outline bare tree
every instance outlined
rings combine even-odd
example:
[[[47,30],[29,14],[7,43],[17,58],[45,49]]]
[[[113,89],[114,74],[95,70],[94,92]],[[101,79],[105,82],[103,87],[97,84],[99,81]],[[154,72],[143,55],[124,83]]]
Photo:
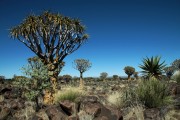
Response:
[[[58,76],[60,72],[59,66],[63,61],[66,56],[72,53],[78,49],[85,41],[88,37],[88,36],[85,32],[85,28],[78,19],[74,19],[58,14],[56,14],[48,12],[44,12],[43,14],[35,16],[36,15],[31,15],[26,18],[20,25],[13,27],[10,31],[11,36],[15,39],[17,39],[25,45],[39,57],[44,64],[45,66],[46,64],[48,68],[48,72],[54,91],[56,87],[56,83]]]
[[[73,67],[80,72],[80,87],[83,88],[84,86],[83,77],[83,73],[91,68],[92,64],[88,61],[90,60],[81,59],[78,59],[74,60],[73,64],[74,66]]]

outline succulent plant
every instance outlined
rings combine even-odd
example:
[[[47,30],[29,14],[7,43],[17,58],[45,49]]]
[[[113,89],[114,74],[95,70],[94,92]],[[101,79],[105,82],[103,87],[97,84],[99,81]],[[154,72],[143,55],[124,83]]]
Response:
[[[152,77],[159,79],[161,79],[162,74],[164,69],[166,66],[164,63],[166,62],[164,61],[160,63],[160,61],[161,57],[157,56],[153,57],[153,56],[150,58],[143,58],[143,64],[139,66],[142,70],[143,69],[142,73],[149,78]]]

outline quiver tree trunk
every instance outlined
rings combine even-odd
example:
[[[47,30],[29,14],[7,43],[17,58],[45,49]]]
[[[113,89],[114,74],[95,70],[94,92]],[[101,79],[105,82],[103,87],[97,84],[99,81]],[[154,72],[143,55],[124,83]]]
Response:
[[[51,89],[47,90],[45,90],[44,101],[45,104],[53,104],[54,100],[54,95],[57,90],[56,87],[57,89],[57,82],[59,71],[59,69],[58,64],[54,64],[50,63],[51,64],[47,64],[48,69],[48,73],[51,84]]]
[[[84,83],[83,78],[83,74],[84,73],[80,72],[80,83],[79,87],[82,89],[84,88]]]
[[[128,80],[131,80],[131,78],[129,74],[128,76]]]
[[[48,66],[48,74],[50,78],[51,83],[54,91],[55,91],[57,87],[56,88],[57,84],[57,80],[59,72],[58,68],[58,64],[50,64],[46,65]]]

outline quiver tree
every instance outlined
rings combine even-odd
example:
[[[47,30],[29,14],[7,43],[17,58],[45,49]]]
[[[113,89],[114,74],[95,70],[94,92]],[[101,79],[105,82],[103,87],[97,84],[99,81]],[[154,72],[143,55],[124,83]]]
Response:
[[[113,75],[113,80],[118,80],[119,78],[119,76],[117,75]]]
[[[83,88],[84,86],[83,77],[83,73],[91,68],[92,65],[89,60],[81,59],[76,59],[75,61],[74,59],[73,66],[74,68],[80,72],[80,88]]]
[[[138,80],[139,76],[138,75],[139,73],[138,72],[134,72],[133,75],[136,80]]]
[[[180,70],[180,59],[177,59],[172,62],[172,66],[177,70]]]
[[[100,73],[100,80],[101,78],[104,82],[107,77],[108,77],[108,73],[104,72]]]
[[[26,18],[23,21],[20,25],[13,27],[10,31],[11,36],[16,39],[17,39],[25,45],[39,57],[44,64],[45,65],[47,65],[48,69],[48,73],[50,77],[51,82],[54,89],[54,91],[56,87],[56,83],[60,70],[60,66],[59,66],[63,61],[66,56],[72,53],[78,49],[85,41],[88,37],[88,36],[85,32],[85,28],[78,19],[74,19],[58,14],[56,14],[48,12],[45,12],[40,15],[31,15]]]
[[[127,66],[124,68],[124,72],[128,75],[128,80],[130,80],[130,77],[134,74],[135,70],[136,69],[130,66]]]
[[[173,66],[168,66],[170,67],[165,67],[164,70],[166,74],[166,75],[170,80],[171,77],[174,73],[176,68]]]

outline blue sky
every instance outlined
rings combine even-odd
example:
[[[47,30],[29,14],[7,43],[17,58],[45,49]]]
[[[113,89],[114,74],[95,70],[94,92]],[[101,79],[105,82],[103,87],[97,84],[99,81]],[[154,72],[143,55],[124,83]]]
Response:
[[[20,68],[27,63],[27,58],[36,55],[23,44],[17,40],[14,40],[9,37],[9,29],[13,26],[20,24],[25,17],[31,13],[40,14],[45,10],[50,10],[53,12],[58,12],[66,16],[69,16],[73,18],[79,18],[87,28],[87,32],[90,36],[86,44],[72,54],[65,58],[66,65],[65,66],[60,74],[69,74],[73,76],[79,76],[79,72],[72,67],[73,60],[79,58],[89,59],[92,63],[92,68],[88,71],[84,73],[84,76],[99,76],[101,72],[107,72],[111,76],[115,74],[122,76],[126,75],[122,69],[126,66],[133,66],[138,71],[142,70],[137,66],[142,63],[142,58],[147,56],[149,57],[159,55],[165,60],[168,65],[173,61],[180,58],[180,7],[180,0],[1,0],[0,9],[0,16],[1,14],[0,24],[0,75],[3,75],[7,78],[11,78],[14,74],[18,75],[22,75]]]

